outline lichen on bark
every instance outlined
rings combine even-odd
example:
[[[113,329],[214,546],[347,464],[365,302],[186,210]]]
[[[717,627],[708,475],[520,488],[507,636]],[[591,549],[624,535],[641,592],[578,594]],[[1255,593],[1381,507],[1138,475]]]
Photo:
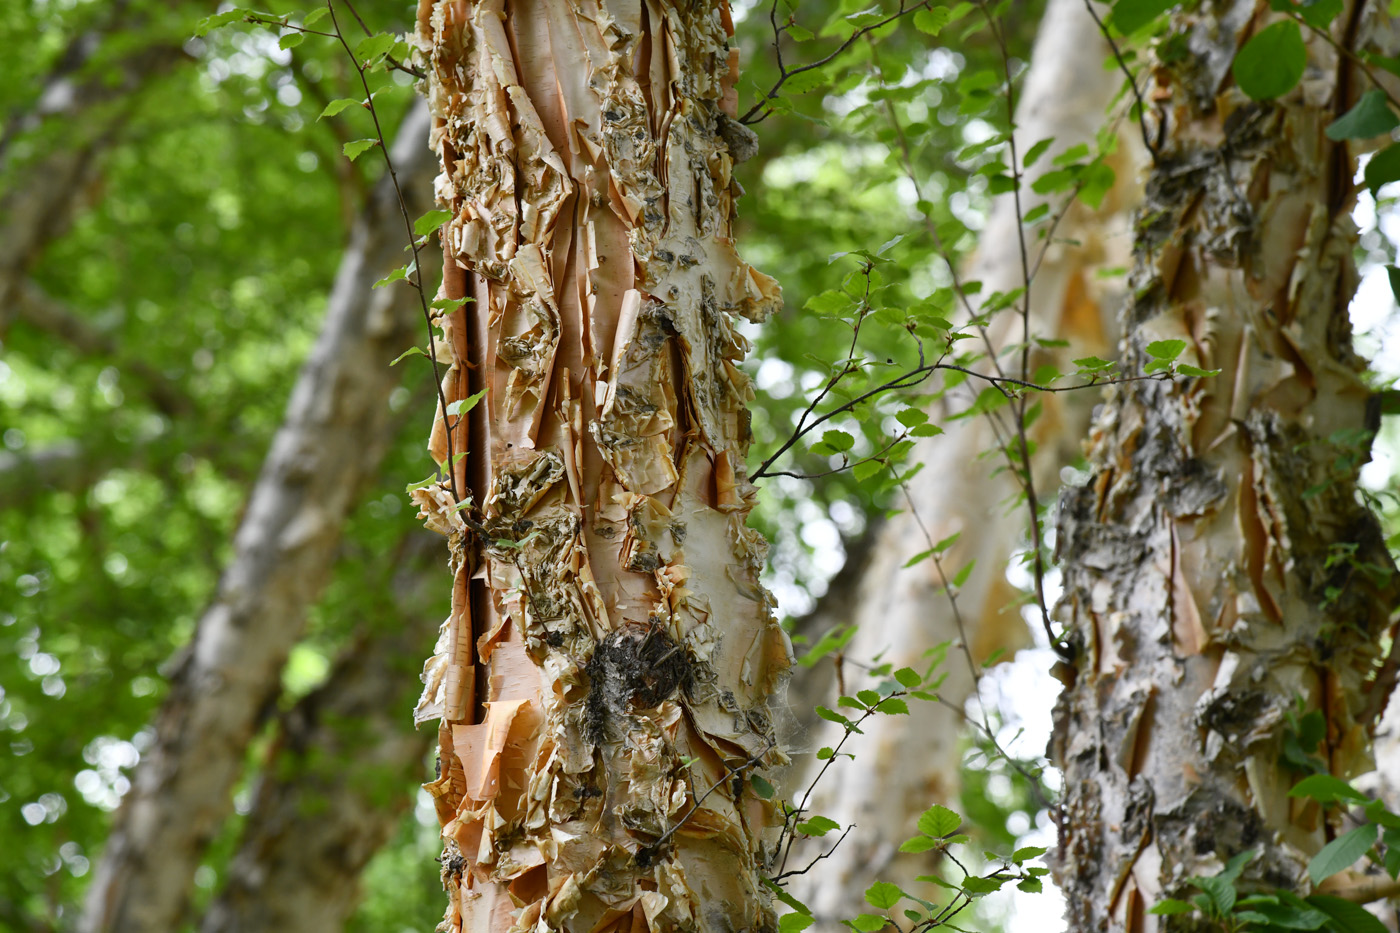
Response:
[[[1308,892],[1307,861],[1333,833],[1315,804],[1286,796],[1302,774],[1283,761],[1283,745],[1299,710],[1321,712],[1327,729],[1317,753],[1324,769],[1344,779],[1366,769],[1372,720],[1375,660],[1398,589],[1375,517],[1357,500],[1357,471],[1370,446],[1369,391],[1351,344],[1347,310],[1354,288],[1351,153],[1322,132],[1355,99],[1357,76],[1322,38],[1309,39],[1309,71],[1300,86],[1279,101],[1251,102],[1233,85],[1227,69],[1236,49],[1271,17],[1266,4],[1237,0],[1181,14],[1174,23],[1191,55],[1156,72],[1170,132],[1139,212],[1124,356],[1130,370],[1141,368],[1153,340],[1185,340],[1184,362],[1223,373],[1213,378],[1128,383],[1111,390],[1090,437],[1091,477],[1061,498],[1059,552],[1066,586],[1061,612],[1079,654],[1058,709],[1054,754],[1066,773],[1057,877],[1065,891],[1071,931],[1188,929],[1192,919],[1154,917],[1145,911],[1165,896],[1189,896],[1188,877],[1213,875],[1237,852],[1257,851],[1239,885]],[[1349,6],[1335,25],[1337,41],[1364,45],[1379,15]]]
[[[749,381],[737,367],[748,348],[732,317],[761,321],[781,303],[776,284],[741,261],[730,237],[738,185],[731,177],[736,53],[725,3],[422,0],[418,36],[435,123],[431,143],[442,159],[438,198],[453,216],[442,229],[447,269],[439,297],[470,301],[441,320],[447,403],[485,393],[461,420],[438,412],[429,446],[439,463],[464,450],[452,479],[414,492],[428,525],[449,535],[455,584],[452,611],[426,672],[419,721],[440,717],[440,775],[429,785],[444,828],[445,931],[763,931],[776,926],[761,880],[778,815],[747,778],[786,762],[771,716],[790,664],[790,648],[758,578],[767,546],[745,523],[755,490],[746,477]]]

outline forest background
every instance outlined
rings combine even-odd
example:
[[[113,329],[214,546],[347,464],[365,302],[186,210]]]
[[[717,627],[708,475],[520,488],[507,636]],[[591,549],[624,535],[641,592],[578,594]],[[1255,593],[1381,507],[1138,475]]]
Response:
[[[415,519],[402,488],[435,467],[423,446],[433,393],[430,368],[414,357],[388,366],[421,335],[409,290],[368,287],[395,266],[402,240],[355,241],[386,225],[376,158],[345,159],[343,147],[371,134],[368,113],[349,108],[319,119],[332,101],[356,95],[356,74],[331,42],[280,43],[275,29],[223,29],[193,38],[212,3],[10,4],[0,14],[4,99],[0,101],[0,340],[0,726],[8,731],[0,794],[0,874],[0,926],[21,931],[70,928],[132,771],[152,741],[153,718],[198,621],[215,601],[248,500],[329,309],[356,306],[375,334],[369,364],[383,369],[345,396],[362,429],[326,489],[349,519],[285,533],[335,556],[326,575],[310,571],[274,619],[300,636],[269,688],[233,806],[196,871],[192,924],[238,898],[241,865],[265,863],[294,819],[311,828],[284,855],[289,876],[322,886],[350,930],[430,930],[441,915],[435,818],[416,788],[429,773],[428,738],[410,730],[418,670],[447,611],[440,545]],[[811,397],[849,351],[851,329],[822,304],[869,255],[880,260],[888,304],[926,302],[975,251],[998,183],[988,150],[1006,128],[1002,52],[988,36],[924,21],[884,30],[788,85],[759,130],[759,151],[735,172],[743,184],[741,244],[748,259],[783,284],[786,310],[753,334],[755,464],[780,447]],[[754,521],[773,543],[767,579],[812,665],[799,672],[821,685],[850,632],[840,624],[888,509],[899,509],[899,490],[858,471],[765,480]],[[1037,741],[1022,741],[1004,671],[984,685],[995,737],[1018,757],[1015,767],[973,732],[953,744],[957,806],[989,847],[1047,843],[1046,820],[1024,775],[1046,767]],[[1384,190],[1379,202],[1361,194],[1363,284],[1353,305],[1362,347],[1384,376],[1394,307],[1383,265],[1394,262],[1395,219]],[[391,140],[403,123],[406,186],[424,211],[431,172],[408,75],[376,73],[377,111]],[[743,70],[741,108],[777,80],[766,9],[735,7]],[[1013,74],[1025,69],[1041,8],[1012,3],[1002,15]],[[869,453],[874,431],[796,452],[796,472],[824,473],[847,441]],[[372,32],[408,30],[405,8],[381,0],[356,6]],[[802,22],[860,22],[864,4],[803,4]],[[818,60],[835,43],[789,30],[784,51]],[[1384,445],[1366,478],[1379,493],[1396,485]],[[1043,646],[1015,663],[1044,682],[1052,657]],[[1114,147],[1101,139],[1077,166],[1092,179]],[[289,815],[274,813],[278,788],[301,789]],[[1125,270],[1103,263],[1092,275],[1108,291]],[[1011,625],[1000,647],[1013,650],[1031,637]],[[990,905],[981,922],[995,928],[1006,908]],[[1025,570],[1011,567],[1011,584],[1028,586]]]

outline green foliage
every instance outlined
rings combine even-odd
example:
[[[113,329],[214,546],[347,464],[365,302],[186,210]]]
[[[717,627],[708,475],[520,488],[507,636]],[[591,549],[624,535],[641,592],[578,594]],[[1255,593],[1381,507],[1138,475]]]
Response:
[[[1279,97],[1291,90],[1303,76],[1308,54],[1297,22],[1289,20],[1275,23],[1266,27],[1248,41],[1236,56],[1233,67],[1234,76],[1241,90],[1253,99],[1261,100]]]

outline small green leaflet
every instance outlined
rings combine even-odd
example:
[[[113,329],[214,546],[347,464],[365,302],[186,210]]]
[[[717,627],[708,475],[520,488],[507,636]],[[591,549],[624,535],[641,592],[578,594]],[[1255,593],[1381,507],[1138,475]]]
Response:
[[[201,19],[196,26],[194,34],[199,37],[203,37],[213,30],[228,24],[242,20],[246,17],[253,15],[253,11],[241,8],[236,8]]]
[[[1264,100],[1282,96],[1298,84],[1306,66],[1307,54],[1299,25],[1293,19],[1273,23],[1253,36],[1237,54],[1233,66],[1236,82],[1245,94],[1254,100]]]
[[[799,913],[790,913],[781,917],[779,921],[779,933],[800,933],[816,922],[812,916]]]
[[[363,61],[374,59],[388,52],[394,45],[397,40],[396,34],[384,33],[366,37],[357,44],[355,51],[357,57]]]
[[[281,36],[278,44],[280,49],[287,50],[297,47],[305,41],[305,35],[301,32],[293,31]]]
[[[356,106],[363,106],[363,102],[355,99],[347,98],[340,98],[331,101],[326,105],[318,117],[318,121],[329,116],[334,116],[351,107]]]
[[[416,236],[425,236],[436,230],[452,216],[452,211],[444,209],[435,209],[428,211],[415,220],[413,229]]]
[[[391,362],[391,366],[396,365],[407,357],[416,355],[427,356],[427,352],[421,347],[417,346],[413,346],[402,353]]]
[[[320,7],[307,14],[302,23],[303,27],[310,27],[314,25],[330,13],[328,7]]]
[[[826,816],[814,815],[811,819],[798,823],[795,828],[800,833],[810,836],[824,836],[829,832],[840,828],[840,824]]]
[[[1120,0],[1114,6],[1108,22],[1126,36],[1149,24],[1159,16],[1176,5],[1176,0]]]
[[[955,812],[945,807],[936,804],[921,814],[917,822],[917,828],[922,832],[930,836],[937,837],[946,836],[958,828],[962,821],[960,816]]]
[[[411,262],[409,265],[398,267],[383,278],[375,282],[373,287],[378,288],[406,278],[410,274],[416,271],[415,264]]]
[[[1324,805],[1330,805],[1339,800],[1350,800],[1365,803],[1369,799],[1345,781],[1328,774],[1315,774],[1303,779],[1290,790],[1288,796],[1310,798]]]
[[[756,793],[761,798],[767,800],[772,799],[775,793],[775,789],[771,783],[759,775],[755,774],[750,776],[750,782]]]
[[[484,397],[488,390],[484,389],[463,399],[459,399],[449,403],[446,407],[446,412],[448,415],[459,416],[471,411]]]
[[[343,147],[343,153],[352,161],[356,160],[358,157],[371,148],[379,144],[378,138],[366,138],[345,143]]]
[[[1161,340],[1150,343],[1145,347],[1145,351],[1154,358],[1166,360],[1174,360],[1186,349],[1186,341],[1179,339]]]
[[[1180,900],[1168,898],[1161,901],[1148,910],[1148,914],[1159,915],[1171,915],[1189,913],[1194,910],[1191,904]]]
[[[1383,91],[1373,88],[1362,95],[1361,99],[1349,111],[1326,128],[1325,132],[1328,138],[1337,141],[1348,139],[1367,139],[1386,134],[1400,125],[1400,120],[1390,108]]]
[[[1400,143],[1395,143],[1373,155],[1367,163],[1364,173],[1365,182],[1373,197],[1378,196],[1379,189],[1385,184],[1400,180]]]
[[[931,36],[937,36],[952,20],[952,10],[946,7],[931,7],[916,12],[913,17],[913,25],[920,31]]]

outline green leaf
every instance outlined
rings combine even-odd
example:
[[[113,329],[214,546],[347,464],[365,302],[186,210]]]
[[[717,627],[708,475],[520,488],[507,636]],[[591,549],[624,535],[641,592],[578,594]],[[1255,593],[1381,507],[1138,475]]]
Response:
[[[1287,891],[1281,891],[1274,895],[1257,895],[1241,899],[1237,903],[1235,916],[1239,917],[1245,912],[1257,914],[1256,921],[1277,928],[1292,930],[1318,930],[1327,924],[1330,918],[1320,911],[1307,905],[1299,896]]]
[[[925,835],[921,835],[906,840],[899,848],[899,852],[910,853],[921,853],[941,846],[941,842],[937,839]]]
[[[894,715],[907,715],[909,711],[907,704],[902,698],[892,697],[884,700],[877,704],[874,708],[877,712]]]
[[[436,299],[429,304],[431,309],[453,311],[467,303],[474,303],[475,298],[467,297],[460,298],[448,298]]]
[[[1400,120],[1390,108],[1383,91],[1374,88],[1364,93],[1356,105],[1326,128],[1325,132],[1328,138],[1339,141],[1346,139],[1369,139],[1389,132],[1400,125]]]
[[[952,583],[953,587],[962,587],[969,578],[976,564],[976,560],[973,559],[957,572],[953,578]]]
[[[750,776],[750,782],[758,796],[765,800],[772,799],[775,793],[775,789],[771,783],[759,775],[754,774]]]
[[[922,683],[922,679],[912,668],[904,667],[895,671],[893,676],[903,687],[910,688],[916,688]]]
[[[1313,895],[1305,899],[1308,904],[1327,914],[1335,923],[1334,929],[1341,933],[1386,933],[1387,927],[1361,905],[1337,897],[1326,895]]]
[[[444,209],[434,209],[426,212],[415,220],[413,228],[416,236],[425,236],[436,230],[453,216],[452,211]]]
[[[779,933],[800,933],[815,923],[815,919],[811,916],[798,913],[792,913],[782,916],[779,920]]]
[[[1187,364],[1178,364],[1176,368],[1176,372],[1189,377],[1202,378],[1220,375],[1223,370],[1207,370]]]
[[[243,20],[251,11],[243,8],[236,8],[203,18],[197,23],[194,34],[199,37],[203,37],[213,30],[231,23]]]
[[[378,138],[366,138],[345,143],[343,147],[343,153],[352,161],[356,160],[358,157],[371,148],[379,144]]]
[[[778,899],[801,915],[812,916],[812,910],[805,904],[786,891],[781,885],[768,878],[762,878],[763,882]]]
[[[1299,82],[1306,66],[1307,54],[1298,23],[1291,19],[1272,24],[1253,36],[1237,54],[1233,66],[1236,81],[1242,91],[1252,99],[1263,100],[1275,98],[1287,93]]]
[[[281,36],[278,43],[280,49],[287,50],[294,48],[302,44],[305,40],[305,35],[300,32],[293,31]]]
[[[814,34],[809,30],[799,25],[792,23],[783,28],[794,41],[801,42],[809,41],[814,38]]]
[[[1399,303],[1400,301],[1400,267],[1392,266],[1386,266],[1387,275],[1392,294]]]
[[[937,837],[946,836],[958,828],[962,821],[961,817],[955,812],[945,807],[935,804],[920,815],[917,822],[917,828],[922,832],[930,836]]]
[[[1180,900],[1168,898],[1159,902],[1146,912],[1155,915],[1172,915],[1190,913],[1195,909],[1191,904]]]
[[[839,823],[824,816],[816,815],[811,818],[796,825],[796,830],[804,835],[820,837],[831,831],[840,829]]]
[[[465,398],[455,400],[446,406],[446,414],[453,416],[459,416],[470,412],[485,396],[488,390],[484,389]]]
[[[1025,154],[1022,160],[1022,169],[1029,169],[1048,149],[1054,143],[1054,137],[1050,137],[1036,142]],[[1026,214],[1026,219],[1028,223],[1031,219],[1030,214]],[[1040,207],[1046,207],[1044,204]]]
[[[1379,190],[1384,184],[1400,180],[1400,143],[1394,143],[1371,156],[1364,171],[1364,179],[1373,197],[1378,197]]]
[[[962,887],[964,891],[973,896],[982,896],[999,891],[1008,879],[988,877],[968,876],[964,881]]]
[[[406,350],[393,360],[390,365],[396,365],[407,357],[416,355],[427,356],[427,351],[418,346],[413,346]]]
[[[317,119],[319,120],[329,116],[334,116],[351,107],[363,105],[361,101],[350,98],[340,98],[331,101],[325,106]]]
[[[309,28],[314,25],[329,14],[329,9],[326,7],[318,7],[307,14],[302,21],[302,25]]]
[[[843,292],[834,290],[828,290],[813,296],[806,301],[804,308],[820,314],[834,314],[843,312],[852,306],[853,300]]]
[[[1108,21],[1112,25],[1125,35],[1129,35],[1151,22],[1177,4],[1177,0],[1120,0],[1114,6]]]
[[[895,906],[903,896],[901,890],[897,885],[887,882],[877,881],[865,891],[865,901],[878,909],[887,910]]]
[[[1325,879],[1349,867],[1364,855],[1377,840],[1377,827],[1373,824],[1367,824],[1356,828],[1334,839],[1321,849],[1308,865],[1308,873],[1314,884],[1318,884]]]
[[[853,919],[841,921],[843,924],[860,933],[876,933],[886,926],[887,920],[880,916],[869,914],[861,914]]]
[[[913,17],[913,25],[922,32],[931,36],[937,36],[952,20],[952,10],[946,7],[932,7],[917,11]]]
[[[404,280],[412,270],[412,262],[407,266],[402,266],[395,269],[387,275],[374,283],[373,288],[379,288],[400,280]]]
[[[836,452],[842,452],[850,450],[854,444],[854,439],[849,433],[839,430],[828,430],[822,434],[822,443]]]
[[[356,45],[355,56],[363,62],[374,59],[388,52],[396,42],[397,38],[393,33],[384,33],[368,36],[363,39]]]
[[[1016,850],[1012,856],[1012,861],[1018,865],[1029,859],[1038,857],[1044,855],[1048,850],[1042,847],[1024,847]]]
[[[881,460],[866,460],[856,463],[852,468],[852,475],[857,482],[863,482],[868,479],[879,473],[884,469],[885,465]]]
[[[1095,356],[1076,359],[1072,361],[1079,370],[1093,372],[1111,369],[1116,365],[1113,361],[1105,360]]]
[[[1186,341],[1179,339],[1153,341],[1144,348],[1147,353],[1155,358],[1165,360],[1175,360],[1186,348]]]
[[[1341,799],[1366,803],[1368,798],[1345,781],[1328,774],[1316,774],[1305,778],[1297,783],[1287,794],[1291,797],[1307,797],[1325,805],[1330,805]]]

